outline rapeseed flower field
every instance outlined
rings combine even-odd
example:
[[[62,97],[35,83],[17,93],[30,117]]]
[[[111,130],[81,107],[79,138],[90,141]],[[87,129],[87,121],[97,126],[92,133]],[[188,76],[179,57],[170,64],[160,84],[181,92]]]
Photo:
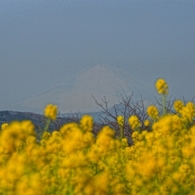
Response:
[[[115,131],[108,126],[104,126],[96,137],[92,132],[93,126],[93,117],[86,115],[81,118],[80,123],[73,122],[65,124],[59,129],[50,133],[47,130],[47,124],[40,139],[42,140],[37,140],[33,124],[31,121],[13,122],[9,124],[2,124],[0,134],[0,195],[128,195],[145,195],[149,194],[154,195],[195,195],[195,120],[195,106],[193,102],[189,102],[185,103],[180,100],[176,100],[173,105],[175,113],[167,113],[165,108],[163,113],[160,113],[157,107],[152,105],[147,108],[148,120],[143,121],[148,130],[142,129],[138,116],[133,115],[127,120],[133,131],[132,135],[133,145],[129,145],[123,133],[124,119],[121,115],[117,119],[121,134],[120,138],[115,138]],[[155,86],[159,95],[162,97],[162,101],[166,103],[166,98],[168,94],[168,85],[164,79],[158,79]],[[49,122],[56,119],[57,113],[57,107],[51,104],[46,107],[44,112]]]

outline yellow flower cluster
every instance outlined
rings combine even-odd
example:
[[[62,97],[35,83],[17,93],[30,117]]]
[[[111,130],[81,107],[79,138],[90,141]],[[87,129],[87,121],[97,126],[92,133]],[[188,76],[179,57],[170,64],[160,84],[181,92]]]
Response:
[[[52,120],[56,120],[57,114],[57,106],[52,104],[49,104],[45,107],[44,111],[44,115],[50,119]]]
[[[177,100],[173,103],[175,104],[173,105],[176,112],[182,116],[184,120],[191,123],[195,117],[195,106],[193,102],[188,102],[185,106],[184,104],[181,100]]]
[[[3,123],[1,127],[2,130],[6,129],[9,125],[8,123]]]
[[[174,105],[173,105],[176,112],[178,112],[184,107],[184,103],[180,100],[176,100],[174,103]]]
[[[185,121],[186,118],[189,122],[192,122],[195,116],[195,106],[192,102],[188,102],[186,105],[186,106],[183,107],[180,112],[182,115]]]
[[[163,95],[167,95],[168,93],[168,85],[164,79],[159,79],[157,80],[155,85],[158,93]]]
[[[147,112],[148,116],[152,118],[153,119],[157,119],[159,114],[158,109],[157,110],[156,106],[152,105],[147,108]]]
[[[185,128],[183,119],[176,115],[170,115],[164,116],[154,123],[152,128],[152,132],[143,131],[139,133],[140,132],[134,132],[132,136],[135,144],[130,148],[126,148],[129,157],[129,161],[127,166],[129,181],[135,182],[135,185],[131,185],[131,194],[190,194],[194,194],[195,188],[193,184],[195,181],[195,157],[194,153],[195,149],[195,125],[191,126],[189,130]]]
[[[132,129],[132,130],[136,130],[141,127],[140,121],[139,120],[137,116],[136,115],[132,115],[129,119],[129,121],[128,121]]]
[[[92,132],[93,126],[93,117],[86,115],[81,118],[80,123],[70,123],[64,124],[60,129],[50,133],[45,131],[40,141],[37,140],[36,134],[32,121],[13,122],[9,124],[2,124],[0,132],[0,195],[62,195],[66,194],[77,195],[143,195],[147,194],[156,195],[178,195],[182,194],[191,195],[195,195],[195,127],[194,118],[195,108],[193,103],[189,102],[185,105],[181,106],[181,102],[176,101],[174,105],[176,112],[175,114],[168,113],[160,117],[156,109],[153,105],[148,111],[149,116],[155,118],[155,120],[144,122],[144,127],[151,126],[151,131],[141,130],[141,124],[138,118],[134,115],[129,118],[130,127],[135,130],[140,129],[139,131],[134,131],[132,135],[133,145],[129,146],[126,137],[121,140],[115,138],[115,132],[108,126],[104,126],[96,137]],[[55,119],[56,115],[56,108],[52,106],[46,108],[45,116]],[[120,116],[117,121],[121,126],[124,122],[124,118]]]
[[[123,183],[124,180],[119,171],[124,166],[121,162],[125,161],[125,156],[120,155],[121,145],[120,141],[114,138],[114,132],[110,127],[105,126],[95,139],[92,132],[93,124],[93,120],[91,116],[84,115],[80,120],[80,124],[74,123],[69,123],[62,126],[58,131],[54,131],[53,133],[45,132],[39,143],[36,139],[36,136],[32,122],[28,121],[16,122],[11,123],[3,130],[1,130],[0,139],[0,190],[2,195],[11,195],[36,194],[40,195],[51,194],[95,194],[108,194],[111,190],[113,194],[117,194],[120,190],[124,190],[125,186]],[[118,164],[118,168],[114,166],[116,164]],[[120,152],[118,154],[114,152],[116,151]],[[1,126],[4,128],[5,124]],[[111,163],[113,166],[109,167]]]
[[[149,120],[145,120],[144,123],[145,127],[148,127],[150,125],[150,121]]]
[[[124,123],[124,117],[120,115],[120,116],[117,117],[117,121],[120,127],[123,127]]]

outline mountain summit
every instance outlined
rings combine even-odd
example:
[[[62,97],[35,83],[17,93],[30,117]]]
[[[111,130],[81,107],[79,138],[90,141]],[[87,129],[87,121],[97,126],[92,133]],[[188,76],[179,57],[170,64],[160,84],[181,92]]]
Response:
[[[39,94],[25,100],[18,105],[23,109],[21,110],[32,110],[36,112],[41,112],[46,104],[52,103],[57,105],[61,113],[76,112],[88,112],[101,110],[96,104],[92,96],[94,96],[99,102],[105,96],[108,101],[109,99],[109,106],[112,106],[120,101],[121,95],[129,95],[136,89],[140,88],[140,84],[120,70],[121,69],[106,66],[104,65],[97,65],[84,70],[73,78],[67,83],[59,84]]]

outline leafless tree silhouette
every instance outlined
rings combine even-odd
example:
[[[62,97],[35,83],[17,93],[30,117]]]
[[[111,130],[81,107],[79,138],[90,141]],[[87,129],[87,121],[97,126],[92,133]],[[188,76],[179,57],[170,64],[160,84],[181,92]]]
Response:
[[[121,99],[119,102],[118,107],[117,105],[113,106],[113,110],[109,109],[108,105],[109,101],[104,97],[101,102],[97,102],[99,101],[93,96],[92,96],[98,106],[102,108],[104,114],[102,117],[100,114],[100,125],[99,123],[100,128],[103,126],[108,125],[115,130],[116,137],[118,138],[120,134],[120,130],[119,126],[117,122],[117,117],[120,115],[124,117],[124,123],[122,128],[123,128],[124,135],[128,140],[129,144],[132,144],[131,134],[133,132],[128,122],[129,117],[133,115],[136,115],[139,119],[141,123],[142,127],[142,129],[147,129],[144,125],[144,121],[149,118],[146,112],[146,105],[144,104],[144,100],[141,95],[141,100],[139,101],[133,101],[132,96],[133,98],[133,93],[129,96],[125,96],[121,94]]]

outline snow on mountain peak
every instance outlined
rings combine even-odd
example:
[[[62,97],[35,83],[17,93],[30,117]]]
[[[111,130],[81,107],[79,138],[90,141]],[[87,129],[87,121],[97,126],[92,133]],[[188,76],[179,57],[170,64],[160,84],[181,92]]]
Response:
[[[92,67],[81,74],[76,78],[76,80],[75,85],[80,88],[80,87],[83,88],[83,86],[86,90],[90,89],[91,90],[93,89],[98,91],[101,90],[108,91],[112,91],[121,90],[121,88],[126,88],[127,91],[128,89],[127,85],[122,79],[119,75],[115,74],[112,70],[113,69],[108,69],[108,68],[102,65],[99,65]]]
[[[27,99],[20,105],[27,110],[37,110],[39,113],[47,103],[52,103],[57,105],[61,113],[74,112],[83,112],[96,111],[101,110],[96,104],[92,96],[94,96],[99,102],[105,96],[108,101],[109,99],[109,105],[110,107],[117,103],[120,99],[121,95],[130,95],[136,87],[137,83],[132,79],[128,76],[124,75],[120,69],[103,65],[96,65],[84,70],[74,78],[70,83],[66,83],[63,85],[57,85],[43,92],[36,96]]]

